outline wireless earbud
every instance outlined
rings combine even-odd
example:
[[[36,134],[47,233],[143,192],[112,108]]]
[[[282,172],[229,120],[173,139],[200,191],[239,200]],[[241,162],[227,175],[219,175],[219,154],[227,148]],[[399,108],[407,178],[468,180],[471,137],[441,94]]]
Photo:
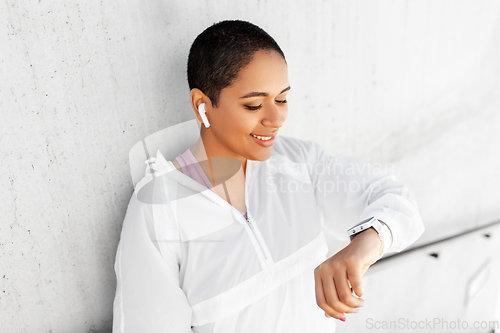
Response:
[[[201,117],[206,128],[209,128],[210,126],[210,124],[207,118],[205,112],[206,114],[205,107],[205,103],[203,103],[199,105],[198,110]]]

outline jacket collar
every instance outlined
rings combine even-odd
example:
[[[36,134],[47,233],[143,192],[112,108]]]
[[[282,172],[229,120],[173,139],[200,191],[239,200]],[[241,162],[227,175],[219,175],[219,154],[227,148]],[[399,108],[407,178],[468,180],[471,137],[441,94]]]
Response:
[[[184,186],[199,193],[201,193],[211,200],[223,207],[232,206],[218,195],[206,187],[190,177],[181,172],[174,166],[172,162],[167,160],[159,149],[156,158],[150,159],[150,166],[155,172],[157,176],[168,174],[169,179],[171,179]],[[260,161],[247,160],[245,185],[246,197],[248,196],[248,187],[254,178],[254,174],[259,165]]]

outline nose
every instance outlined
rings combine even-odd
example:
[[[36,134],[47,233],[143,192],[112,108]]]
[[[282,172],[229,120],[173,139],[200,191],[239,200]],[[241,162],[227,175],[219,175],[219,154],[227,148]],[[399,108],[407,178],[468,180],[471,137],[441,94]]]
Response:
[[[267,127],[269,127],[278,128],[282,126],[284,121],[286,120],[288,109],[286,106],[287,105],[278,107],[273,103],[266,108],[266,112],[264,117],[262,120],[262,124]]]

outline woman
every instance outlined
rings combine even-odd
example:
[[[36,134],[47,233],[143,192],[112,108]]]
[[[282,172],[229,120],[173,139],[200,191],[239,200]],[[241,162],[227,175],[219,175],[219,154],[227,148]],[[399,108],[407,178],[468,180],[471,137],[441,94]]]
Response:
[[[137,185],[126,214],[115,264],[117,287],[114,305],[113,332],[333,332],[336,324],[332,317],[345,321],[346,314],[357,312],[364,302],[361,275],[386,252],[399,252],[417,239],[424,231],[415,200],[393,176],[384,174],[372,166],[341,156],[331,157],[318,143],[277,135],[287,117],[287,95],[290,90],[285,57],[277,43],[264,31],[251,23],[240,21],[222,21],[208,28],[196,38],[190,50],[188,62],[188,79],[191,91],[191,103],[198,120],[202,123],[200,137],[195,145],[171,161],[167,161],[160,150],[152,161],[152,173],[145,176]],[[150,201],[155,195],[164,197],[163,201]],[[349,229],[365,219],[362,227]]]

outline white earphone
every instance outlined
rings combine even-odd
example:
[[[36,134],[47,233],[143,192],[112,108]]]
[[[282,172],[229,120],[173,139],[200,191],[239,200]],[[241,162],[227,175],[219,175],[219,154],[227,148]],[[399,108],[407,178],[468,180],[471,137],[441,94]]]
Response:
[[[205,107],[205,103],[203,103],[199,105],[198,110],[201,117],[206,128],[209,128],[210,126],[210,124],[207,118],[205,112],[206,114]]]

